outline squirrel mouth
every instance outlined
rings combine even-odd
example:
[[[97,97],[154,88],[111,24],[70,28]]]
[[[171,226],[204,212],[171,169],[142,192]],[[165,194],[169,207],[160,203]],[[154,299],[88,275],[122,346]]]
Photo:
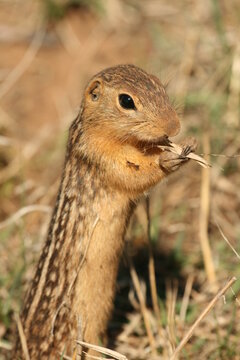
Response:
[[[149,140],[141,140],[137,142],[137,148],[145,153],[161,152],[162,150],[158,147],[161,146],[170,146],[171,142],[168,137],[169,136],[165,135],[158,138],[153,139]]]

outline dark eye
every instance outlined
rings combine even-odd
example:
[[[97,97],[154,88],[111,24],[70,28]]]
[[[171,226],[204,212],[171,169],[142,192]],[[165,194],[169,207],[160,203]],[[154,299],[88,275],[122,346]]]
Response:
[[[120,94],[119,97],[119,102],[122,108],[127,109],[133,109],[135,110],[136,108],[133,100],[131,96],[127,94]]]

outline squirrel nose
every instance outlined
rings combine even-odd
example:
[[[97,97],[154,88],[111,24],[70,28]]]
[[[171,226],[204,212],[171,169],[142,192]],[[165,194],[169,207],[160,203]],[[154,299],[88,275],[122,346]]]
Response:
[[[167,121],[165,118],[164,125],[164,130],[165,134],[169,137],[173,137],[177,135],[179,132],[181,127],[180,122],[180,120],[177,115],[173,114],[172,114],[168,117]]]

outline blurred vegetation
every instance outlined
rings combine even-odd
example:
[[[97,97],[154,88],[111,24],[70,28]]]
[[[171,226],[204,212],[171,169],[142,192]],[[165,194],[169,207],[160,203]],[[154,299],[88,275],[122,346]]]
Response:
[[[182,121],[182,132],[178,141],[191,134],[199,140],[198,153],[208,154],[203,144],[204,135],[209,135],[211,157],[209,212],[207,230],[217,282],[215,287],[209,284],[199,239],[201,200],[204,174],[197,164],[191,163],[153,191],[151,197],[151,244],[154,256],[161,324],[157,322],[153,309],[149,280],[149,248],[147,244],[145,206],[142,202],[135,213],[127,238],[131,255],[143,288],[159,353],[162,358],[168,358],[172,348],[177,345],[220,287],[232,276],[240,277],[240,264],[239,259],[219,232],[218,224],[236,252],[240,255],[240,204],[239,189],[240,147],[239,136],[240,114],[240,52],[239,43],[240,5],[238,0],[169,1],[99,0],[44,0],[40,2],[14,0],[11,4],[7,2],[0,2],[0,18],[4,28],[0,36],[0,91],[12,76],[17,76],[6,94],[0,97],[0,339],[0,360],[9,358],[9,349],[14,338],[14,312],[19,311],[47,231],[49,215],[41,212],[30,213],[6,225],[2,223],[18,211],[31,204],[54,205],[63,162],[68,128],[77,112],[83,87],[92,75],[103,68],[119,63],[134,63],[159,76],[167,86],[167,92],[178,106]],[[239,299],[240,284],[239,279],[227,294],[224,301],[220,300],[195,331],[193,336],[181,353],[181,359],[239,359],[240,350]],[[140,313],[136,294],[130,277],[128,264],[124,256],[119,275],[114,313],[109,326],[109,345],[123,353],[130,359],[152,359],[142,316],[134,327],[134,322]],[[42,13],[51,27],[47,28],[39,50],[35,51],[32,41],[36,32],[36,20]],[[123,340],[118,340],[129,324],[134,328]],[[29,65],[25,67],[24,58],[27,51],[34,57]],[[181,318],[184,301],[188,301],[185,317]],[[192,280],[191,290],[188,299],[185,292]],[[157,336],[160,327],[162,337]]]
[[[89,10],[93,11],[97,13],[101,13],[102,12],[104,8],[103,1],[101,0],[43,0],[44,2],[45,14],[48,21],[56,21],[61,19],[66,15],[69,10],[76,9],[82,9]]]

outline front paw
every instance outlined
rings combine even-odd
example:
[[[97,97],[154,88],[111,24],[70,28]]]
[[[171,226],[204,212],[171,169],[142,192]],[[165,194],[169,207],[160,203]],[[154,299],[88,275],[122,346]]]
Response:
[[[160,155],[159,161],[159,165],[161,169],[164,173],[168,174],[177,170],[178,170],[179,167],[188,161],[188,157],[187,159],[186,156],[180,155],[178,155],[169,151],[164,151],[164,153]]]
[[[190,138],[188,138],[182,142],[180,146],[181,146],[182,149],[181,156],[185,156],[185,157],[191,152],[195,152],[198,144],[196,139],[192,137]]]

